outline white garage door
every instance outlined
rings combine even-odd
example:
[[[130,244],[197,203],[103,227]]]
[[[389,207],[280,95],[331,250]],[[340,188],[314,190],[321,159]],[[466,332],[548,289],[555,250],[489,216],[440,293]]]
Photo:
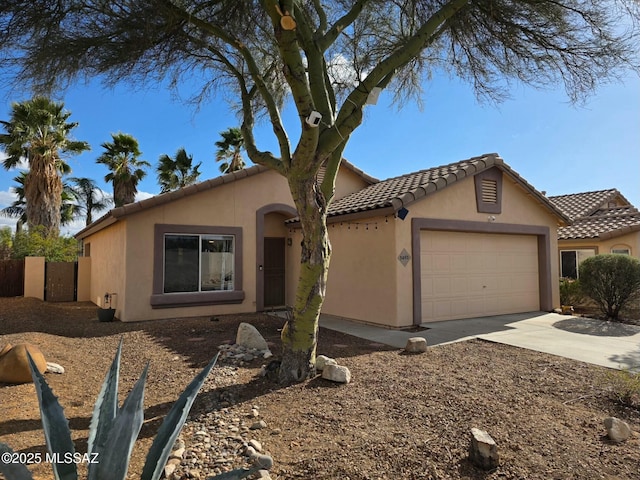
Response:
[[[422,322],[427,322],[533,311],[539,310],[538,256],[537,239],[534,235],[517,235],[470,233],[438,231],[421,231],[421,284]]]

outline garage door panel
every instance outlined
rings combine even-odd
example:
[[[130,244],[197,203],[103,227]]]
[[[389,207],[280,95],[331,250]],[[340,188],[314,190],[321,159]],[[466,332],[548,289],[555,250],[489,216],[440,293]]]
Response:
[[[421,284],[422,322],[539,310],[538,264],[537,241],[536,236],[422,231],[421,236]]]

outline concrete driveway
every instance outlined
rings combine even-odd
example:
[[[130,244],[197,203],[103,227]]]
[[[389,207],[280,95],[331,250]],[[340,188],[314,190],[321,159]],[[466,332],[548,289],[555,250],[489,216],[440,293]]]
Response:
[[[477,338],[551,354],[616,369],[629,369],[640,371],[640,326],[626,325],[579,317],[565,316],[553,313],[539,312],[527,313],[429,323],[422,326],[424,330],[411,332],[392,330],[353,322],[339,318],[322,315],[319,322],[322,327],[353,335],[375,342],[403,349],[409,337],[425,337],[430,346]]]

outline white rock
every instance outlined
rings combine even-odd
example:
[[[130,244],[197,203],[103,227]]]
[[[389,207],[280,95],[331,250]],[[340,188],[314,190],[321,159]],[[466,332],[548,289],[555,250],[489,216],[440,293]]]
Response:
[[[256,449],[251,446],[247,446],[245,450],[245,456],[251,459],[255,458],[257,456],[257,452]]]
[[[262,354],[263,358],[266,359],[271,358],[273,355],[271,351],[267,349],[268,350],[263,351]]]
[[[497,446],[495,442],[487,432],[476,428],[471,428],[471,440],[469,448],[469,457],[472,463],[485,470],[491,470],[497,468],[499,465],[499,456]]]
[[[344,366],[336,365],[326,365],[322,372],[322,378],[333,381],[339,383],[350,383],[351,379],[351,374],[348,368]]]
[[[324,367],[327,365],[337,365],[337,363],[335,359],[328,357],[324,355],[318,355],[316,358],[316,363],[315,363],[317,372],[318,371],[323,371]]]
[[[165,479],[166,478],[170,478],[173,473],[176,469],[177,466],[174,464],[167,464],[164,468]]]
[[[253,459],[253,465],[265,470],[270,470],[273,466],[273,459],[268,455],[256,455]]]
[[[427,342],[425,338],[421,337],[413,337],[408,339],[404,350],[408,353],[422,353],[427,351]]]
[[[253,325],[244,322],[239,325],[236,338],[236,344],[249,348],[254,348],[258,350],[268,350],[268,345],[264,338]]]
[[[258,452],[262,452],[262,444],[258,441],[254,439],[251,439],[248,443],[250,444],[248,445],[254,449]]]
[[[260,480],[271,480],[271,477],[268,471],[269,470],[262,470],[262,469],[258,471],[258,475],[257,479]]]
[[[60,365],[56,363],[51,362],[47,362],[47,367],[46,372],[50,373],[63,374],[65,373],[65,368]]]
[[[606,428],[608,437],[613,441],[618,443],[626,441],[631,435],[631,429],[627,423],[615,417],[609,417],[604,420],[605,429]]]

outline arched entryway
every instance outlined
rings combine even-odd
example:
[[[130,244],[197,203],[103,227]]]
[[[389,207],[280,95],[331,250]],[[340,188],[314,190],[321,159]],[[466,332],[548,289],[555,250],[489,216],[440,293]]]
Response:
[[[269,204],[257,210],[256,215],[256,311],[285,306],[286,302],[286,267],[287,229],[284,223],[286,219],[297,216],[295,208],[285,204]]]

